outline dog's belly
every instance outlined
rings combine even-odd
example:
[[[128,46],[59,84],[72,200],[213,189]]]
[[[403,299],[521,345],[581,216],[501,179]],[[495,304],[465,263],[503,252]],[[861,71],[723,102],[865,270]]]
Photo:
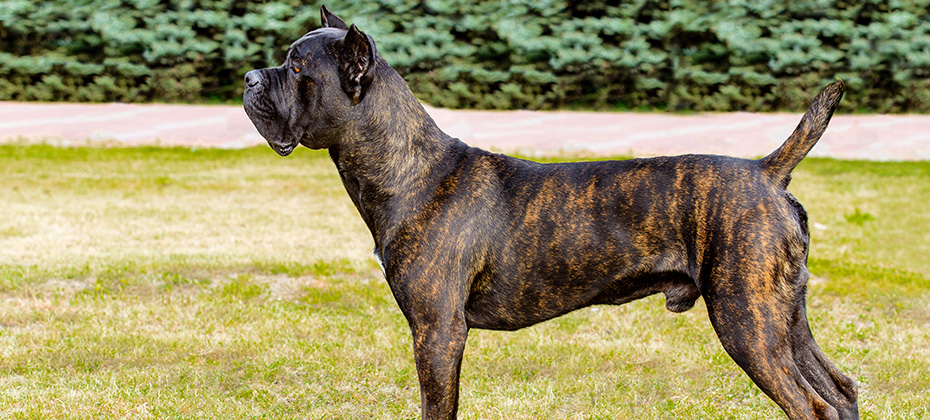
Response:
[[[573,273],[562,270],[542,269],[521,273],[517,270],[487,270],[476,276],[465,310],[466,320],[470,328],[502,330],[515,330],[554,318],[584,307],[600,304],[618,305],[659,293],[665,293],[667,309],[676,312],[681,312],[691,308],[700,294],[694,281],[687,273],[658,266],[659,270],[644,271],[641,265],[627,268],[615,267],[605,275],[600,267],[587,267],[587,271]]]

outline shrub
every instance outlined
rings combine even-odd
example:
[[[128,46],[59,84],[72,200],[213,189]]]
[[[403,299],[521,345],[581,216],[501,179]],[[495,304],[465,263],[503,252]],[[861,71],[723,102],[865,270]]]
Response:
[[[846,111],[893,112],[930,112],[930,0],[821,0],[806,2],[663,0],[610,1],[589,3],[552,0],[526,0],[463,2],[448,0],[382,0],[364,3],[335,1],[327,6],[374,37],[381,53],[406,79],[422,100],[444,107],[549,109],[570,106],[609,109],[651,108],[678,111],[746,111],[802,110],[820,87],[838,77],[846,79],[850,93],[841,105]],[[319,4],[290,0],[263,1],[207,0],[110,0],[48,1],[8,0],[0,4],[0,100],[136,101],[237,101],[241,96],[243,76],[249,69],[278,65],[289,42],[319,25]]]

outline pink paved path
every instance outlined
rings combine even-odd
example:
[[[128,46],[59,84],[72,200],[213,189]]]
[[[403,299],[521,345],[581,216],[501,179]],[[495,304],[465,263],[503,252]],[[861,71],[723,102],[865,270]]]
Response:
[[[472,145],[498,151],[519,151],[529,155],[552,154],[565,151],[584,154],[652,156],[691,153],[723,154],[742,157],[759,157],[776,148],[790,133],[799,121],[800,114],[769,114],[735,113],[687,115],[624,113],[505,111],[469,111],[428,108],[442,130]],[[233,148],[265,144],[246,116],[241,106],[27,103],[0,102],[0,142],[24,141],[47,141],[54,144],[82,144],[88,141],[130,145],[151,144]],[[826,133],[810,155],[873,160],[930,160],[930,115],[836,115]]]

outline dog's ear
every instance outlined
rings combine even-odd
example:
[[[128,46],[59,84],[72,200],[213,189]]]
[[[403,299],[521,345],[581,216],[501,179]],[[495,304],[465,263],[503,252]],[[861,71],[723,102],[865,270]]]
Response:
[[[348,29],[343,19],[340,18],[331,12],[323,4],[321,7],[321,26],[326,27],[342,29]]]
[[[362,32],[353,24],[347,31],[339,53],[339,72],[342,88],[352,101],[353,105],[358,104],[363,98],[374,76],[376,65],[376,50],[373,40],[366,34]]]

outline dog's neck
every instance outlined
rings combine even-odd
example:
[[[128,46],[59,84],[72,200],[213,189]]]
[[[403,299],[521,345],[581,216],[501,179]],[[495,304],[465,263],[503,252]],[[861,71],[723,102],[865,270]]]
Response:
[[[432,197],[438,184],[453,168],[465,145],[442,131],[411,92],[402,78],[383,61],[379,59],[379,71],[365,98],[353,110],[356,115],[344,134],[338,146],[330,147],[330,155],[337,167],[346,189],[372,233],[378,248],[390,237],[405,215],[416,211]],[[392,219],[379,220],[375,215],[392,215]],[[391,211],[377,211],[386,207],[391,207]]]

